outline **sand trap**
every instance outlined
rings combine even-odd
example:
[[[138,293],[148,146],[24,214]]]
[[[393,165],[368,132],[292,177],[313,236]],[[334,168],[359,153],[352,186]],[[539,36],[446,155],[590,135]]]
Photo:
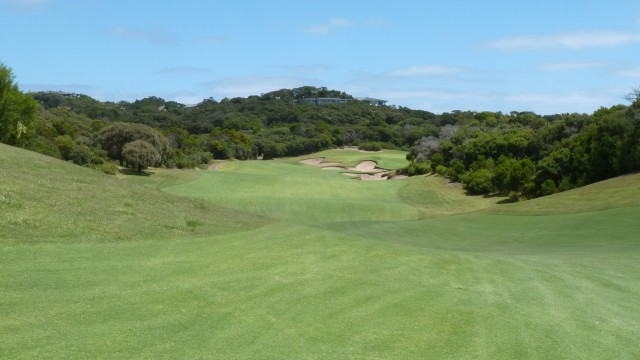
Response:
[[[386,171],[386,169],[382,169],[377,167],[377,163],[373,161],[367,160],[369,161],[363,161],[358,164],[354,167],[350,167],[349,170],[364,172],[377,172]]]
[[[399,180],[408,178],[410,176],[404,175],[396,175],[389,178],[391,180]]]
[[[371,160],[362,161],[355,166],[347,168],[338,166],[341,163],[331,162],[324,162],[325,158],[322,157],[301,160],[300,163],[312,166],[317,166],[324,170],[334,170],[332,171],[350,170],[360,172],[358,173],[351,173],[347,172],[342,174],[349,177],[356,178],[360,180],[365,180],[369,181],[398,179],[405,178],[402,176],[390,176],[394,172],[382,168],[378,168],[376,162]]]
[[[318,158],[315,158],[302,160],[299,162],[306,165],[316,166],[320,166],[320,165],[324,160],[323,156]]]
[[[398,180],[408,178],[408,176],[400,175],[393,175],[392,176],[393,172],[380,172],[372,174],[352,173],[341,173],[343,175],[365,181],[370,181],[391,180]]]
[[[343,175],[361,180],[366,181],[371,181],[388,180],[388,173],[365,174],[348,173],[342,173]]]
[[[360,180],[371,181],[388,180],[388,174],[376,173],[378,174],[364,174],[360,175]]]

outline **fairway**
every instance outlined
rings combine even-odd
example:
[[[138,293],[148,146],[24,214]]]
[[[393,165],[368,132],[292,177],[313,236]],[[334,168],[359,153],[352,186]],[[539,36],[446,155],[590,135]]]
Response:
[[[397,180],[361,181],[343,175],[338,171],[300,164],[300,160],[321,157],[348,167],[369,159],[386,169],[404,166],[404,153],[393,151],[369,153],[352,150],[331,150],[302,157],[262,161],[232,161],[220,164],[217,171],[150,169],[147,176],[111,177],[0,143],[0,358],[110,358],[325,359],[329,358],[382,359],[452,358],[479,359],[636,359],[640,357],[640,221],[639,173],[527,202],[499,205],[501,198],[471,196],[436,175]]]

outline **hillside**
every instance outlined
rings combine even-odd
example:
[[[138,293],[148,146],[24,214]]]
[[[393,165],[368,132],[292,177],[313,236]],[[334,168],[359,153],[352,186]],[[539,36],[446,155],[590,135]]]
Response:
[[[592,184],[577,189],[519,203],[504,204],[487,209],[488,213],[501,214],[541,215],[562,214],[601,211],[611,209],[640,206],[640,173],[621,176]]]
[[[133,185],[96,171],[22,149],[0,144],[0,243],[61,242],[87,242],[168,238],[178,236],[197,236],[226,233],[254,228],[270,222],[264,218],[210,204],[200,200],[190,200]]]

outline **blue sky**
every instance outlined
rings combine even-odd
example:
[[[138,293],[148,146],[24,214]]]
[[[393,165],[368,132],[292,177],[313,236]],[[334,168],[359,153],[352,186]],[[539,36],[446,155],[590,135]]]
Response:
[[[310,85],[345,91],[355,96],[379,97],[397,105],[440,113],[455,110],[492,111],[533,111],[540,114],[579,112],[591,113],[599,107],[625,103],[624,96],[640,85],[640,1],[539,0],[535,1],[375,1],[223,1],[17,0],[0,0],[0,61],[12,68],[20,88],[27,91],[58,90],[83,93],[104,101],[132,100],[153,96],[190,104],[206,99],[254,95],[278,89]]]

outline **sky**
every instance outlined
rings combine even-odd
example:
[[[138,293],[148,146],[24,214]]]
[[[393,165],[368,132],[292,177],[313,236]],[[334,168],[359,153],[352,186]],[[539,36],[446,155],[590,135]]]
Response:
[[[130,101],[155,96],[191,105],[208,98],[218,99],[251,96],[285,88],[315,86],[344,91],[356,97],[372,97],[388,100],[389,104],[440,113],[454,111],[532,111],[540,114],[591,113],[599,108],[628,103],[624,97],[640,85],[640,0],[471,1],[453,0],[342,1],[154,0],[0,0],[0,62],[13,69],[16,82],[23,91],[60,91],[82,93],[103,101]]]

